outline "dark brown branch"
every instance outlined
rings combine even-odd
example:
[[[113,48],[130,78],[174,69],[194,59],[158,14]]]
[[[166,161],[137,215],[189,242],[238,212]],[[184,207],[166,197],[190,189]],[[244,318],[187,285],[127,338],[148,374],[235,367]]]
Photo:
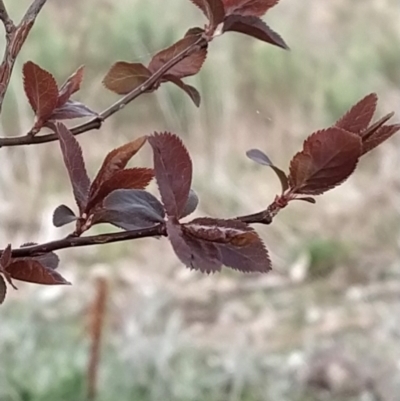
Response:
[[[105,234],[91,236],[75,237],[70,236],[63,239],[53,241],[41,244],[33,245],[12,250],[12,257],[30,257],[53,251],[76,247],[106,244],[150,237],[154,237],[167,236],[166,228],[165,224],[158,224],[149,228]],[[253,224],[257,223],[264,224],[270,224],[273,218],[281,208],[274,201],[267,209],[261,212],[249,215],[241,216],[235,218],[249,224]],[[0,255],[2,254],[3,250],[1,250]]]
[[[207,44],[207,40],[201,36],[199,39],[184,50],[175,56],[158,70],[141,85],[123,97],[99,114],[99,116],[87,122],[70,129],[73,135],[78,135],[91,130],[100,128],[103,122],[114,114],[122,109],[128,104],[144,93],[150,90],[172,67],[199,49]],[[0,138],[0,147],[6,146],[6,147],[26,145],[32,145],[50,142],[57,140],[58,138],[56,134],[52,132],[52,134],[32,136],[28,134],[23,136],[6,138]]]
[[[16,59],[39,13],[47,0],[34,0],[22,19],[19,25],[15,27],[7,13],[3,0],[0,0],[0,18],[4,23],[6,31],[6,45],[2,64],[0,66],[0,114],[1,112],[2,106],[9,84]]]
[[[57,250],[69,248],[105,244],[149,237],[166,236],[166,230],[164,224],[159,224],[149,228],[105,234],[82,237],[67,237],[63,239],[53,241],[46,243],[15,249],[11,252],[13,257],[29,257]]]

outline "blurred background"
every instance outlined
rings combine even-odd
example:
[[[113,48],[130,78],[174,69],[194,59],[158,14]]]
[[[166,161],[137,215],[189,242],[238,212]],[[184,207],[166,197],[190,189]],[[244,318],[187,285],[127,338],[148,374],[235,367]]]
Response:
[[[316,206],[296,201],[280,213],[270,227],[256,227],[269,249],[275,270],[267,275],[245,275],[224,269],[221,274],[207,276],[185,269],[173,254],[167,241],[152,239],[60,251],[60,272],[74,284],[70,287],[44,287],[18,283],[19,292],[9,289],[9,296],[0,309],[0,401],[79,401],[87,398],[89,360],[95,336],[91,322],[98,296],[107,302],[97,390],[100,401],[266,401],[369,400],[392,401],[400,400],[400,139],[395,137],[364,158],[355,174],[345,184],[318,198]],[[377,118],[391,111],[400,112],[400,8],[397,0],[307,1],[284,0],[266,15],[268,24],[283,36],[292,50],[288,52],[237,34],[227,34],[212,43],[206,63],[198,76],[186,80],[198,88],[203,100],[198,110],[181,90],[166,84],[154,94],[144,95],[107,121],[101,130],[79,136],[90,173],[94,175],[108,151],[145,133],[168,130],[181,135],[194,162],[194,188],[201,198],[197,215],[228,217],[259,211],[271,202],[280,185],[273,172],[247,160],[245,150],[255,147],[262,149],[284,170],[309,133],[333,124],[350,106],[372,91],[379,95]],[[98,112],[119,98],[102,87],[101,79],[116,60],[147,63],[152,55],[183,35],[189,27],[205,24],[204,16],[187,0],[85,0],[48,0],[18,59],[3,110],[0,129],[2,136],[22,135],[32,127],[33,116],[23,93],[21,68],[28,59],[51,71],[60,83],[82,63],[86,66],[83,88],[76,97]],[[47,241],[67,235],[72,228],[55,229],[51,222],[52,210],[62,202],[73,207],[73,199],[57,143],[0,150],[0,245]],[[31,2],[5,0],[12,18],[17,22]],[[132,165],[150,165],[149,148],[142,150]],[[106,232],[112,229],[104,225],[92,232]]]

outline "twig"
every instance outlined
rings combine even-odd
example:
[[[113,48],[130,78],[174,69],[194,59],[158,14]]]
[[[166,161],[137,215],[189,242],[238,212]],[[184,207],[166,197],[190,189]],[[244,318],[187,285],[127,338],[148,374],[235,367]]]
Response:
[[[62,239],[40,244],[23,247],[12,250],[12,257],[31,257],[40,255],[49,252],[69,248],[96,245],[106,244],[150,237],[154,237],[167,236],[167,233],[165,224],[158,224],[151,227],[147,228],[128,231],[90,236],[76,237],[70,236]],[[264,211],[249,215],[241,216],[234,218],[249,224],[270,224],[273,218],[278,212],[280,208],[275,201]],[[0,255],[2,254],[3,250],[0,250]]]
[[[106,234],[82,237],[70,237],[41,244],[14,249],[12,252],[12,257],[28,257],[40,255],[49,252],[62,249],[94,245],[98,245],[149,237],[166,236],[166,230],[164,224],[159,224],[149,228]]]
[[[3,1],[4,0],[0,0],[0,20],[3,22],[5,29],[7,37],[12,34],[12,33],[15,29],[15,26],[13,22],[9,16],[5,5]]]
[[[100,113],[99,116],[87,122],[70,129],[73,135],[79,135],[94,129],[99,129],[104,121],[123,108],[128,104],[144,93],[148,91],[175,65],[199,49],[207,44],[207,40],[200,36],[197,41],[188,46],[186,49],[179,53],[166,63],[157,71],[153,74],[140,86],[136,88]],[[33,136],[29,134],[17,137],[4,138],[0,138],[0,147],[6,147],[26,145],[32,145],[50,142],[58,140],[58,136],[54,133],[50,134]]]
[[[34,0],[33,2],[26,12],[17,28],[9,17],[4,4],[3,0],[0,0],[0,18],[4,23],[6,31],[6,45],[2,63],[0,66],[0,113],[1,115],[2,106],[9,84],[16,59],[39,13],[47,0]]]

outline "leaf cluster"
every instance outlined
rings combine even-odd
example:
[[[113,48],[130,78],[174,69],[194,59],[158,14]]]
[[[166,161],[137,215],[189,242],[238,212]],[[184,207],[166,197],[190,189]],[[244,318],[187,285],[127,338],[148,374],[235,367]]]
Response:
[[[261,212],[229,219],[204,216],[187,221],[185,218],[196,210],[200,200],[192,187],[193,165],[189,152],[176,134],[167,132],[141,136],[109,152],[93,179],[88,176],[83,152],[76,135],[101,126],[102,122],[142,94],[156,91],[163,83],[173,83],[187,94],[196,106],[200,106],[200,93],[183,80],[198,73],[206,60],[210,41],[227,32],[241,33],[284,49],[288,48],[286,42],[261,19],[279,0],[190,0],[205,16],[208,22],[202,27],[193,27],[177,42],[155,54],[147,64],[119,61],[112,65],[102,81],[105,87],[123,97],[101,113],[94,112],[86,105],[73,99],[82,85],[84,66],[80,67],[59,86],[51,73],[31,61],[25,63],[22,71],[25,93],[35,115],[32,130],[25,136],[7,142],[8,138],[0,138],[0,146],[11,146],[44,142],[57,139],[77,207],[61,204],[54,210],[53,223],[57,228],[74,222],[74,229],[66,238],[42,244],[27,244],[15,249],[9,245],[0,252],[0,304],[7,295],[7,284],[15,288],[14,279],[40,284],[70,284],[56,270],[60,261],[53,251],[78,246],[101,244],[147,237],[166,236],[179,260],[189,268],[208,273],[220,271],[225,266],[243,272],[268,272],[271,268],[269,254],[263,242],[251,224],[270,224],[277,213],[295,199],[315,204],[315,197],[343,183],[355,170],[361,157],[400,131],[400,124],[388,124],[393,112],[372,123],[379,97],[373,93],[360,100],[332,126],[316,131],[307,137],[301,150],[292,157],[287,172],[275,165],[263,151],[253,148],[246,153],[250,159],[273,170],[281,182],[281,191]],[[30,27],[22,36],[24,41],[41,7],[34,7],[26,20],[17,28],[0,13],[0,17],[13,38],[20,38],[19,28]],[[146,143],[152,148],[153,168],[127,166]],[[92,236],[82,235],[99,223],[117,226],[121,232]],[[10,64],[4,62],[0,67],[0,105],[11,74]],[[93,119],[71,129],[60,121],[84,117]],[[6,47],[6,56],[17,55],[22,43],[15,47],[11,39]],[[154,177],[160,194],[155,195],[147,189]],[[37,135],[43,127],[53,130],[54,134]]]

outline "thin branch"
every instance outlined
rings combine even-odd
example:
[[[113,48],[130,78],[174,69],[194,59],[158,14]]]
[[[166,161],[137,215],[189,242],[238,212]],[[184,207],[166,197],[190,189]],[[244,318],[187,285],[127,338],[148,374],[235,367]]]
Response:
[[[3,0],[0,0],[0,18],[3,22],[6,28],[6,45],[2,63],[0,66],[0,113],[1,115],[2,106],[9,84],[16,59],[39,13],[47,0],[34,0],[22,19],[19,25],[16,28],[8,16]]]
[[[72,128],[70,132],[74,135],[79,135],[94,129],[99,129],[104,121],[122,109],[127,105],[138,97],[151,89],[170,69],[184,59],[189,56],[203,46],[207,45],[207,39],[200,37],[197,41],[193,43],[166,63],[146,80],[142,85],[136,88],[100,113],[99,116],[87,122]],[[50,142],[58,140],[58,136],[54,133],[50,134],[33,136],[28,134],[23,136],[6,138],[0,138],[0,147],[6,147],[26,145],[33,145]]]
[[[5,28],[6,34],[7,36],[11,35],[14,30],[15,30],[15,26],[13,22],[9,16],[5,5],[3,1],[4,0],[0,0],[0,19],[3,23]]]
[[[165,236],[166,232],[165,225],[159,224],[149,228],[105,234],[82,237],[66,237],[66,238],[49,242],[15,249],[11,252],[13,257],[30,257],[57,250],[75,247],[98,245],[150,237]]]
[[[23,247],[12,250],[12,257],[31,257],[58,250],[77,247],[99,245],[138,239],[142,238],[153,237],[167,236],[166,226],[162,223],[148,228],[113,233],[90,236],[76,237],[70,236],[62,239],[40,244]],[[259,213],[237,217],[235,218],[249,224],[253,224],[257,223],[264,224],[270,224],[273,218],[281,208],[274,201],[266,210]],[[4,251],[0,250],[0,256]]]

